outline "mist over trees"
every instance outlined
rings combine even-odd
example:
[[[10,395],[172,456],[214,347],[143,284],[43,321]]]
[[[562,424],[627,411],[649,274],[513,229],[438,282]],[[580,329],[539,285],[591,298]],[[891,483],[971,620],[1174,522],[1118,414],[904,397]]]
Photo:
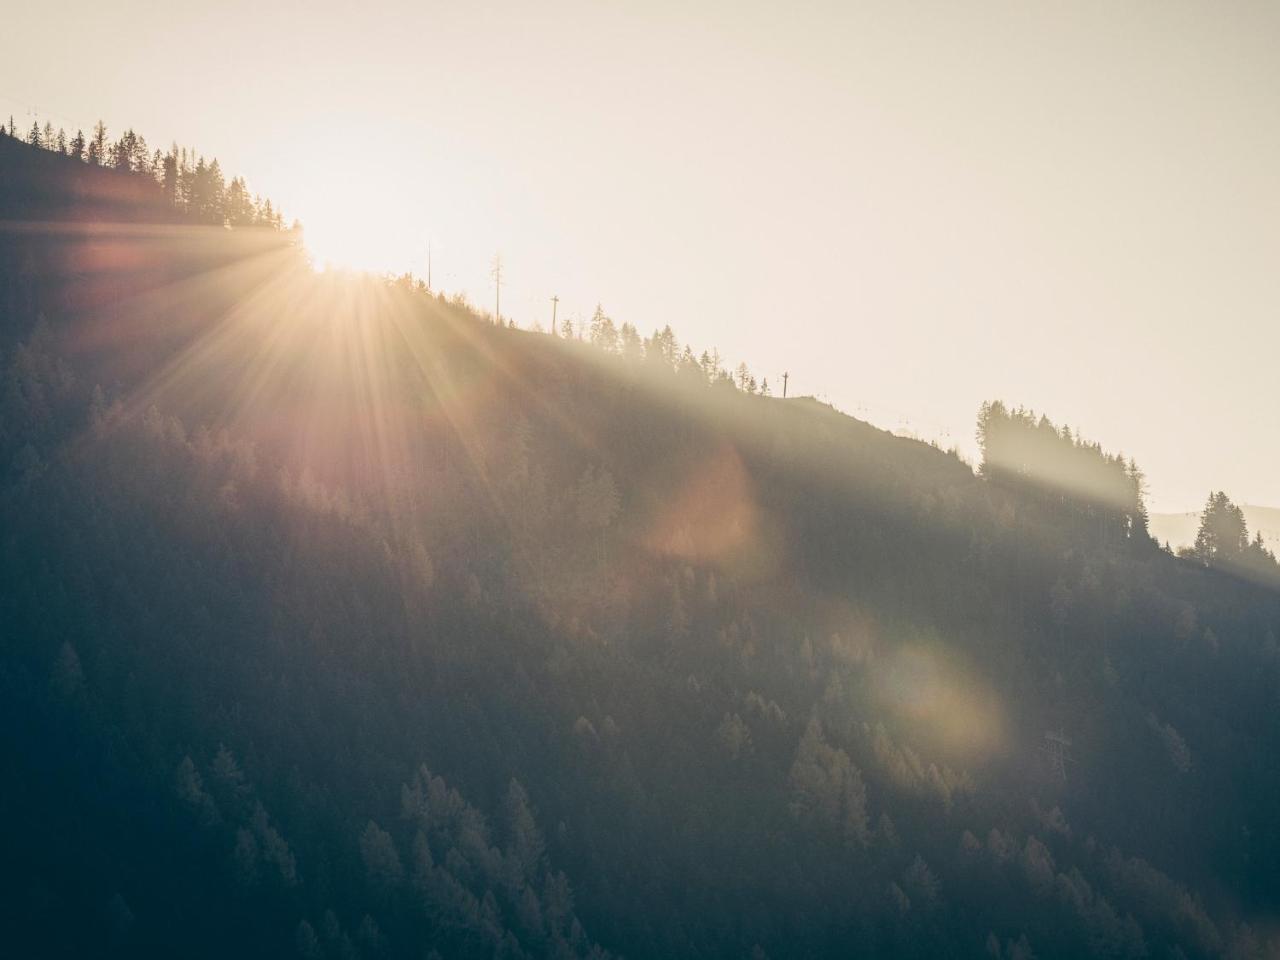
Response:
[[[982,464],[879,430],[808,398],[782,402],[664,328],[647,337],[597,308],[583,331],[553,338],[499,325],[417,281],[319,275],[274,231],[186,231],[157,243],[145,227],[158,181],[148,182],[131,230],[78,229],[58,190],[23,192],[59,229],[39,241],[0,235],[0,643],[0,817],[0,911],[13,955],[397,957],[1266,957],[1274,954],[1280,851],[1280,596],[1271,581],[1241,571],[1255,544],[1227,496],[1210,497],[1192,556],[1174,557],[1149,538],[1138,465],[1030,412],[993,401],[979,411]],[[0,169],[113,198],[120,174],[2,140]]]
[[[1010,410],[1000,401],[984,403],[979,413],[977,435],[982,455],[981,474],[996,483],[1019,486],[1044,501],[1077,513],[1081,522],[1093,522],[1104,536],[1147,538],[1147,513],[1143,498],[1144,479],[1136,464],[1120,455],[1106,453],[1099,445],[1073,435],[1068,427],[1057,427],[1045,417],[1023,408]]]

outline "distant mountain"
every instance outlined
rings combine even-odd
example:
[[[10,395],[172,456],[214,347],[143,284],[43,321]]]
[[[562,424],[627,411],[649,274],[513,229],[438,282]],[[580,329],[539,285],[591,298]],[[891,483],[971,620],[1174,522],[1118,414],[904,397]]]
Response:
[[[124,174],[0,143],[0,836],[0,917],[5,957],[533,957],[1275,957],[1280,898],[1280,593],[1270,567],[1233,574],[1165,553],[1145,533],[1137,468],[1021,409],[983,406],[984,468],[806,400],[778,400],[741,388],[664,329],[643,342],[600,312],[580,342],[501,327],[416,282],[313,273],[288,232],[204,225],[115,188]],[[70,187],[114,199],[86,220],[65,199]]]
[[[1152,513],[1149,519],[1149,526],[1152,536],[1162,544],[1167,542],[1173,550],[1193,544],[1200,524],[1200,512],[1194,511],[1182,513]],[[1251,536],[1260,531],[1267,548],[1274,552],[1280,549],[1280,508],[1251,505],[1241,506]]]

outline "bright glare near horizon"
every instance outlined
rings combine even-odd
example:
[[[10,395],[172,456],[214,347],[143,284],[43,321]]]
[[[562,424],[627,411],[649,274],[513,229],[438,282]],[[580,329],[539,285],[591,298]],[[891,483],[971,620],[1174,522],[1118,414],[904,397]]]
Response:
[[[192,145],[302,221],[317,264],[398,273],[432,274],[432,286],[493,310],[492,257],[504,259],[503,316],[546,327],[554,294],[562,317],[584,320],[596,306],[646,332],[668,323],[697,350],[714,347],[775,385],[789,371],[792,393],[817,394],[853,414],[973,453],[973,417],[984,398],[1026,404],[1137,460],[1148,476],[1153,510],[1195,509],[1218,487],[1240,502],[1280,505],[1280,409],[1273,386],[1280,355],[1280,58],[1280,8],[1254,4],[960,3],[615,3],[286,3],[269,0],[169,8],[160,20],[143,1],[50,0],[9,11],[7,56],[0,62],[0,106],[23,127],[29,109],[61,126],[133,127],[155,146]]]

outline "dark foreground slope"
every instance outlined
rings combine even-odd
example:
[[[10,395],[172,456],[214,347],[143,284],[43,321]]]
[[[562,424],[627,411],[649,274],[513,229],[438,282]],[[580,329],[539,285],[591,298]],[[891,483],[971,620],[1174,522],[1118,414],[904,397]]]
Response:
[[[25,956],[663,956],[1265,957],[1277,934],[1279,606],[1274,592],[1178,561],[1086,506],[981,479],[953,456],[879,431],[815,403],[747,396],[656,357],[635,360],[504,328],[410,287],[311,273],[288,237],[154,222],[144,204],[84,223],[31,191],[0,239],[4,353],[0,410],[0,884],[6,955]],[[1072,742],[1059,768],[1049,730]]]

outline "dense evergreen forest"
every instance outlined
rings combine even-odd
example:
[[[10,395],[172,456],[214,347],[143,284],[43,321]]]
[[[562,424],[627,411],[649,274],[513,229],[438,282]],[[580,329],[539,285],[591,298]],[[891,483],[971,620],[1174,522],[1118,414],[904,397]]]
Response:
[[[207,160],[193,150],[173,144],[168,151],[150,150],[144,137],[129,128],[112,142],[105,124],[99,120],[88,138],[80,129],[70,138],[62,127],[56,130],[48,120],[43,126],[35,119],[24,140],[29,146],[95,168],[104,168],[133,176],[127,187],[117,186],[114,191],[93,190],[95,199],[116,198],[123,190],[134,204],[144,197],[153,209],[160,198],[171,211],[166,219],[179,217],[186,221],[229,227],[261,227],[284,229],[283,213],[273,207],[271,200],[251,193],[243,178],[234,175],[228,183],[217,159]],[[102,213],[99,209],[83,207],[84,196],[73,188],[62,192],[62,205],[75,208],[73,219],[89,219]],[[60,188],[71,187],[77,181],[65,168],[57,171],[52,182]],[[11,114],[7,126],[0,124],[0,136],[17,141],[20,133]],[[20,193],[12,199],[31,203],[36,182],[24,180],[25,197]],[[45,180],[54,170],[46,161],[35,166]],[[139,209],[126,206],[120,213],[137,218]],[[20,154],[8,153],[13,163]],[[155,218],[156,210],[151,210],[149,219]]]
[[[1211,494],[1196,548],[1176,557],[1148,536],[1140,467],[1031,412],[993,401],[979,412],[980,468],[927,444],[893,436],[810,399],[782,399],[681,344],[669,327],[648,338],[598,312],[585,335],[553,336],[501,327],[418,283],[312,272],[291,230],[235,230],[239,214],[210,210],[164,177],[106,167],[0,137],[0,814],[0,908],[7,956],[596,957],[1272,957],[1280,947],[1280,577],[1226,494]],[[248,222],[280,221],[263,203]]]

